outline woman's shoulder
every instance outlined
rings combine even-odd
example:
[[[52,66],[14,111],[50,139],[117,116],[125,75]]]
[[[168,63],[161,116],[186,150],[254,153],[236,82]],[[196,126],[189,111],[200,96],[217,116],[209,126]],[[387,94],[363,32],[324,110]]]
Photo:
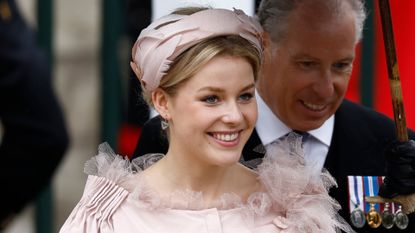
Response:
[[[84,167],[84,171],[88,176],[82,197],[63,226],[61,232],[68,232],[80,226],[92,226],[101,227],[101,219],[110,219],[122,207],[129,206],[126,200],[137,195],[143,196],[143,193],[147,193],[144,183],[140,177],[141,172],[147,167],[156,162],[162,155],[150,154],[131,161],[127,158],[116,154],[107,143],[101,143],[98,148],[98,154],[86,162]]]
[[[117,185],[125,188],[131,191],[131,186],[132,180],[139,176],[141,172],[155,163],[164,155],[160,154],[149,154],[142,156],[130,161],[128,157],[119,155],[114,152],[108,143],[104,142],[98,146],[98,153],[93,157],[86,162],[84,166],[84,172],[91,177],[99,177],[100,180],[106,180]]]
[[[83,198],[87,198],[89,196],[99,195],[104,196],[115,195],[118,191],[130,194],[134,192],[137,188],[141,187],[142,180],[140,177],[141,173],[147,168],[159,160],[163,156],[160,154],[149,154],[130,161],[128,157],[119,155],[114,152],[108,143],[104,142],[98,146],[98,153],[92,158],[85,162],[84,171],[88,176],[88,178],[84,190]]]

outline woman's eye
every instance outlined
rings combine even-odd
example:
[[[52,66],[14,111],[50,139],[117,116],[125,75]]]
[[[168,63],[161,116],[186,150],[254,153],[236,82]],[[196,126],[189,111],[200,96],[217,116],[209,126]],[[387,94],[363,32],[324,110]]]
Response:
[[[207,103],[212,104],[216,103],[220,100],[219,99],[217,96],[211,95],[212,96],[208,96],[202,99],[202,101]]]
[[[246,102],[247,101],[251,100],[254,96],[254,94],[250,93],[246,93],[242,94],[239,98],[241,98],[239,99]]]

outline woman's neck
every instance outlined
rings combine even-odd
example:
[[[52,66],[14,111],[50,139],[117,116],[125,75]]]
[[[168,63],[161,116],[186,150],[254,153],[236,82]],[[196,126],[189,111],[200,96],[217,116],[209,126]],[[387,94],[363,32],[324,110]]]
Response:
[[[150,179],[150,183],[153,184],[155,189],[162,195],[171,193],[178,190],[188,190],[202,192],[206,207],[215,200],[225,193],[235,193],[243,199],[247,198],[249,194],[256,190],[259,184],[256,179],[256,174],[242,165],[238,163],[230,166],[224,167],[217,166],[182,158],[171,153],[167,153],[165,157],[145,171],[146,176]]]

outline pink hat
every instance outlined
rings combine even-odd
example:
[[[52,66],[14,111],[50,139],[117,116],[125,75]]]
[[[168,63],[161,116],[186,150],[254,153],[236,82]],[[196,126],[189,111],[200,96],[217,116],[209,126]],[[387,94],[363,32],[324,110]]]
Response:
[[[258,22],[248,16],[241,10],[234,9],[233,11],[224,9],[208,9],[189,15],[185,15],[171,14],[156,20],[142,31],[134,45],[133,50],[133,60],[140,69],[141,73],[140,79],[145,89],[151,92],[158,87],[161,79],[165,74],[173,60],[184,51],[204,39],[224,35],[239,35],[252,43],[261,55],[262,53],[262,29]]]

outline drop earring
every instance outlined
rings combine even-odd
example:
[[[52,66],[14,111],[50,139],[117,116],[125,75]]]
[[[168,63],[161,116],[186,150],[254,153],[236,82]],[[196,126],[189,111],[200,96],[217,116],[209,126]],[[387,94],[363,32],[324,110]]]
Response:
[[[169,127],[169,123],[167,121],[167,119],[166,121],[163,117],[161,120],[161,126],[162,130],[165,130]]]

